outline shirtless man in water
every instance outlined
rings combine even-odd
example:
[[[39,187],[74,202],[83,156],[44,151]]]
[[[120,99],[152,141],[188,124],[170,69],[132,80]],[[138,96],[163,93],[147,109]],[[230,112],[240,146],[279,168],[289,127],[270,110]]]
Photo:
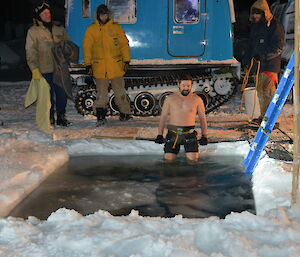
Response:
[[[180,145],[184,145],[186,156],[188,160],[194,162],[198,161],[199,156],[198,149],[197,133],[195,130],[194,131],[197,113],[199,118],[202,135],[199,141],[199,145],[207,145],[208,142],[207,137],[207,126],[204,103],[200,97],[193,93],[191,93],[192,85],[192,80],[189,78],[179,81],[179,92],[175,94],[168,96],[164,102],[160,118],[157,137],[154,142],[162,145],[165,141],[164,151],[165,153],[164,157],[166,161],[174,161],[180,149]],[[166,142],[163,137],[163,133],[167,123],[168,132],[166,136]]]

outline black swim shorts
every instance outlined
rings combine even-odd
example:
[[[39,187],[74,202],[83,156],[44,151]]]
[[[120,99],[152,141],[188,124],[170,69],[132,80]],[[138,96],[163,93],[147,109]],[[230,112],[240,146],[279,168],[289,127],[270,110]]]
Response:
[[[198,152],[198,150],[197,131],[194,130],[191,132],[181,134],[178,134],[177,130],[171,130],[169,129],[167,134],[166,137],[166,142],[164,147],[164,151],[165,153],[169,153],[178,154],[180,150],[180,146],[183,145],[185,150],[185,152]]]

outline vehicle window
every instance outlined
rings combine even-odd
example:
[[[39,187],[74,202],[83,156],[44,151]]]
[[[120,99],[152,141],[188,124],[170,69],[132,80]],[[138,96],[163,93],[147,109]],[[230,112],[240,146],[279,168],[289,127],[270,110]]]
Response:
[[[136,0],[107,0],[107,5],[110,10],[111,10],[114,21],[118,23],[129,24],[137,23],[136,22],[137,18],[136,17]]]
[[[82,0],[82,17],[87,18],[91,17],[90,16],[91,9],[90,8],[90,0]]]
[[[174,0],[175,4],[175,9],[174,7],[175,13],[175,21],[178,23],[197,23],[199,20],[199,14],[200,16],[199,7],[199,1],[201,0]]]

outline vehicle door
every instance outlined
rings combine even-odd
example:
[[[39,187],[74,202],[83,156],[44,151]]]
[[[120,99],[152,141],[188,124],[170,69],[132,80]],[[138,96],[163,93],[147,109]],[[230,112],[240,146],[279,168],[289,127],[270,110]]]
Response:
[[[205,36],[206,10],[206,0],[168,0],[168,35],[167,46],[169,55],[175,57],[199,57],[204,54],[206,41]]]

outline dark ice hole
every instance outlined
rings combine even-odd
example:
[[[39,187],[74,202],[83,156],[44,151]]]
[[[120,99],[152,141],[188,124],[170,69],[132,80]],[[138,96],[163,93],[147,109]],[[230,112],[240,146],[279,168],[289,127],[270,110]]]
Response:
[[[255,213],[255,208],[252,190],[251,178],[243,173],[242,156],[227,156],[203,154],[198,164],[188,164],[184,157],[180,155],[177,161],[171,164],[164,163],[160,155],[153,155],[107,156],[103,155],[95,156],[83,156],[71,157],[69,162],[47,178],[42,184],[11,212],[10,216],[26,218],[31,215],[41,219],[46,219],[51,213],[60,208],[74,209],[84,215],[92,214],[100,209],[108,211],[113,215],[128,215],[132,209],[138,210],[141,216],[149,216],[172,217],[179,214],[187,218],[205,218],[211,216],[217,216],[224,218],[228,213],[247,211]]]

